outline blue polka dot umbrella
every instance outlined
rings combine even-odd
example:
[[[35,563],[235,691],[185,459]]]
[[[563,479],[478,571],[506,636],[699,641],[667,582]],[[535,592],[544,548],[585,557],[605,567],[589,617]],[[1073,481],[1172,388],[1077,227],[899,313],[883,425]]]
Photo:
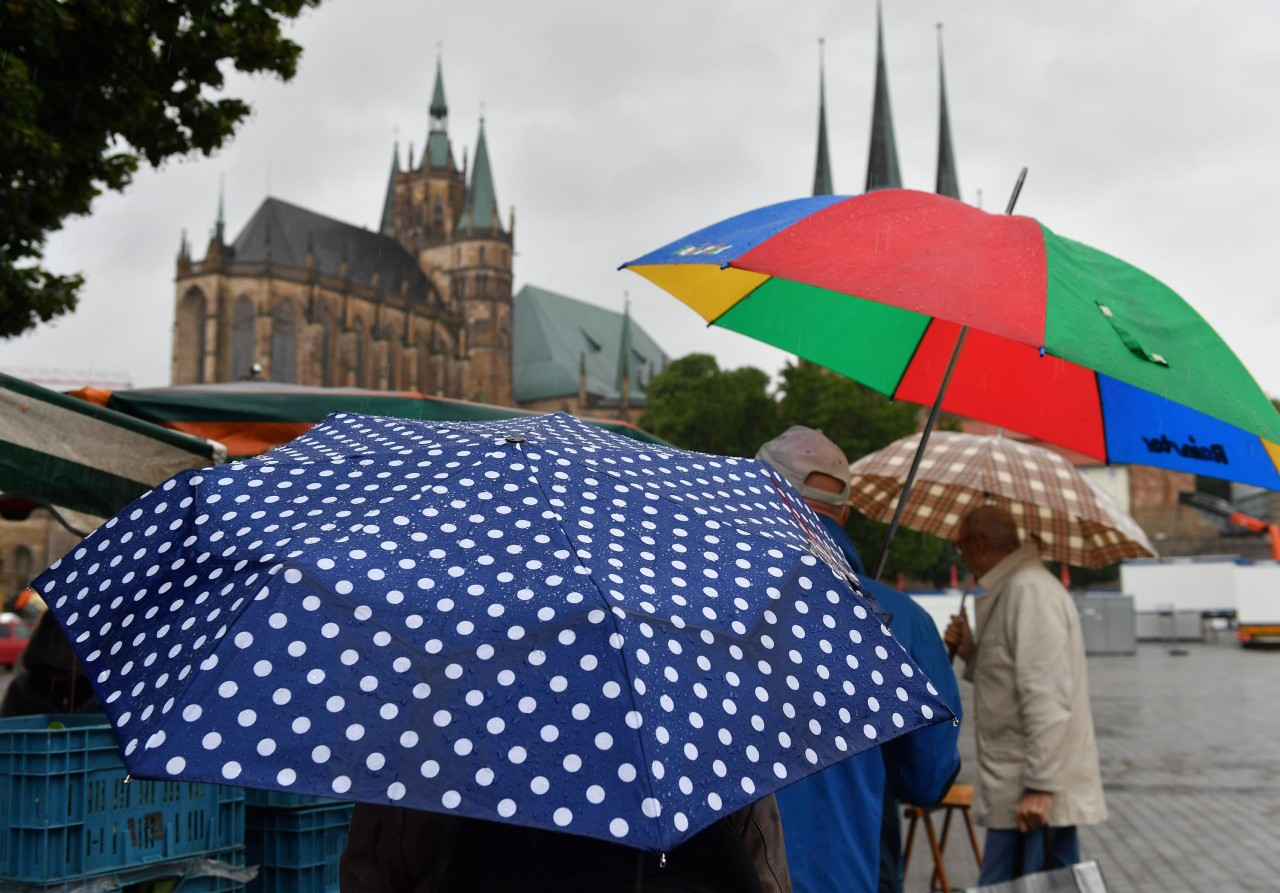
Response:
[[[126,507],[35,581],[74,646],[117,733],[130,772],[139,777],[193,779],[411,807],[587,835],[654,852],[666,852],[718,818],[831,763],[953,715],[858,591],[856,579],[799,496],[767,464],[642,444],[562,415],[467,423],[420,422],[338,413],[301,437],[254,460],[181,473]]]

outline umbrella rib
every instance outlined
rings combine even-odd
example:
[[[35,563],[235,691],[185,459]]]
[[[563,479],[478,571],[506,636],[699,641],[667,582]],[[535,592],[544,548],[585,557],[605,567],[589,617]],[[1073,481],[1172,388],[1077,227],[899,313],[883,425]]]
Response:
[[[755,285],[736,299],[713,317],[707,320],[705,327],[709,328],[717,324],[730,311],[751,297],[763,286],[775,278],[771,275]],[[731,267],[735,269],[746,269],[732,264],[732,262],[727,262],[721,265],[721,270]]]
[[[614,611],[596,577],[595,569],[579,559],[579,563],[589,571],[587,576],[616,635],[625,640],[625,636]],[[630,658],[624,648],[611,648],[612,652],[621,663],[631,710],[636,715],[643,717],[634,687],[630,682],[632,678]],[[640,734],[640,727],[634,730],[645,764],[640,775],[644,778],[647,796],[661,803],[661,799],[656,794],[650,767],[653,761],[646,737]],[[577,556],[578,550],[564,525],[564,515],[559,511],[554,511],[556,528],[573,555]],[[540,473],[530,464],[530,479],[541,494],[546,504],[554,509],[551,496],[545,488]],[[664,826],[658,826],[658,834],[665,844],[670,841]],[[526,441],[511,444],[521,453],[525,454]],[[633,614],[624,607],[619,609]],[[598,472],[602,469],[592,468]]]

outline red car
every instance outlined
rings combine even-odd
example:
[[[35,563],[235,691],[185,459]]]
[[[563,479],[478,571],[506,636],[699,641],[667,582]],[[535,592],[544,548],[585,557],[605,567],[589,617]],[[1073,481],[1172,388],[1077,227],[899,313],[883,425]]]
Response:
[[[15,615],[6,613],[0,615],[0,667],[12,670],[20,656],[27,646],[31,636],[31,629],[29,625]]]

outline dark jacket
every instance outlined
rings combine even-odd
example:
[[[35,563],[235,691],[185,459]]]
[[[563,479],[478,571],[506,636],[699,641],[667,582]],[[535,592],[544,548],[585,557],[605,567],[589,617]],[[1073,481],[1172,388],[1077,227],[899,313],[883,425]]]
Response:
[[[532,893],[791,893],[776,804],[768,797],[713,824],[661,859],[629,847],[574,835],[396,807],[357,803],[340,872],[341,893],[487,893],[504,889]]]

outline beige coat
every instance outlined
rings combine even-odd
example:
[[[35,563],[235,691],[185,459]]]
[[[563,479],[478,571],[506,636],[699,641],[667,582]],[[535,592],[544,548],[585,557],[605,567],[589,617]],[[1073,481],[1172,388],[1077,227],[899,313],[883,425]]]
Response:
[[[1054,794],[1049,824],[1055,827],[1099,824],[1107,819],[1089,699],[1084,645],[1077,611],[1067,591],[1043,565],[1035,544],[1028,544],[1006,557],[977,582],[988,591],[975,599],[976,656],[964,674],[974,685],[974,714],[979,772],[973,811],[975,820],[989,828],[1014,829],[1016,807],[1026,789],[1048,791]]]

